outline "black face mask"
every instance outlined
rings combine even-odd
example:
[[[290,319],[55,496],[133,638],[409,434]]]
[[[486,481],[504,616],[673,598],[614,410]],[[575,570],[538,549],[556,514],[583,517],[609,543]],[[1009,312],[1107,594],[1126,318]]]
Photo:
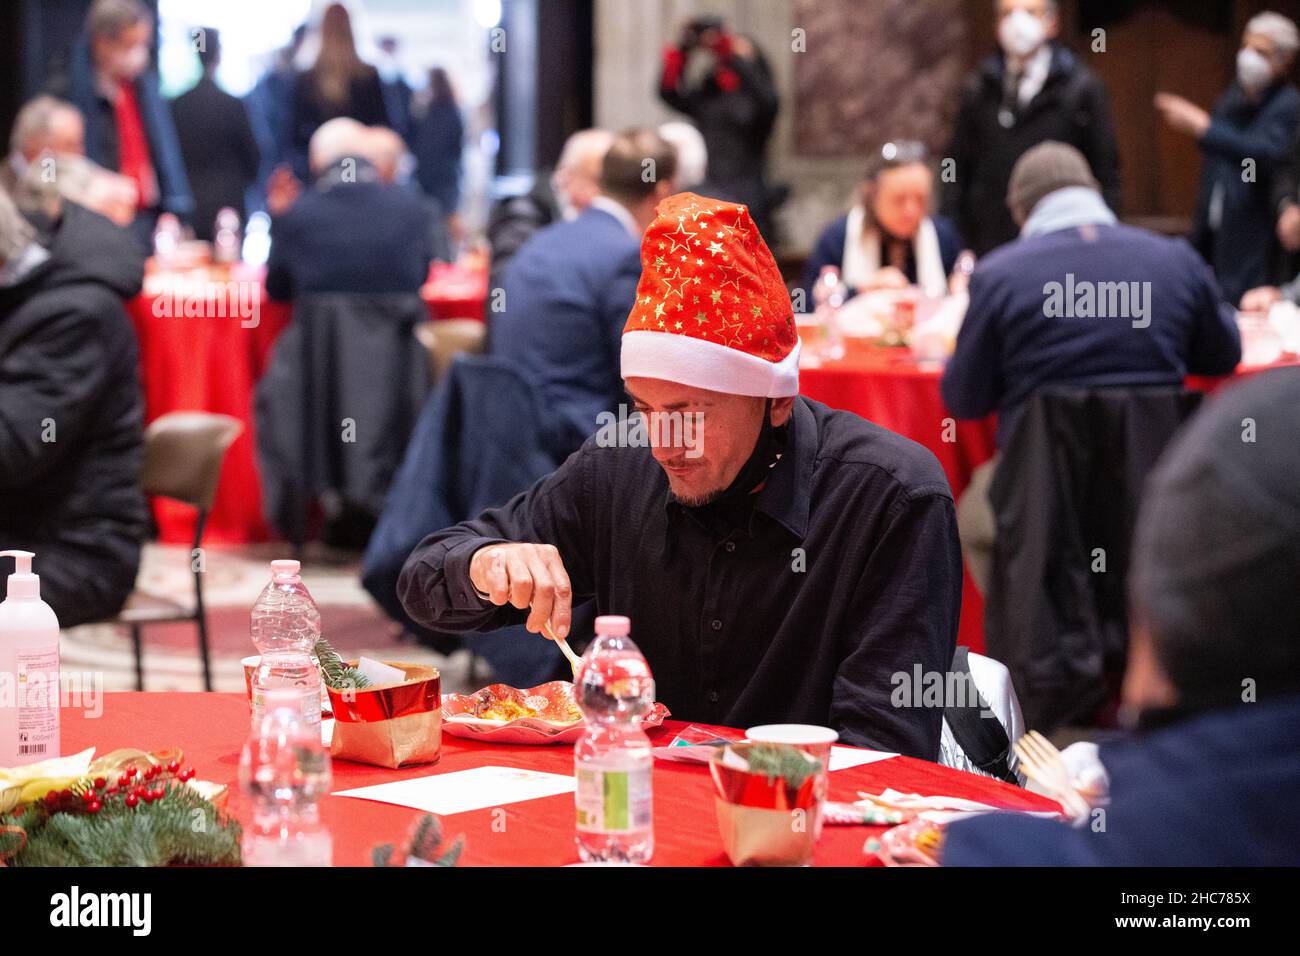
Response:
[[[771,419],[772,399],[768,398],[765,403],[761,428],[753,450],[731,483],[719,495],[703,505],[689,507],[692,513],[707,521],[714,516],[734,515],[739,510],[746,510],[752,506],[754,491],[766,480],[769,473],[784,453],[788,442],[789,422],[779,427],[773,426]]]

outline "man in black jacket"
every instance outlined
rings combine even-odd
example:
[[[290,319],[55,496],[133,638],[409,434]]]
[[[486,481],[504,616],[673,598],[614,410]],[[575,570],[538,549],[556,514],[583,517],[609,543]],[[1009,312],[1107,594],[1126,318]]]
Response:
[[[220,43],[218,30],[205,28],[196,32],[199,59],[204,73],[195,86],[174,100],[171,106],[182,155],[195,200],[194,227],[196,239],[213,239],[215,218],[222,208],[229,207],[239,213],[241,222],[246,221],[245,192],[256,178],[260,159],[259,152],[244,103],[217,87],[215,76],[220,60]]]
[[[140,291],[144,261],[127,234],[98,215],[67,202],[57,220],[43,224],[40,236],[17,214],[7,194],[0,192],[0,546],[33,551],[44,598],[65,627],[110,616],[119,610],[133,587],[146,525],[146,505],[139,479],[143,453],[142,398],[139,384],[136,339],[121,300]]]
[[[439,630],[488,630],[523,621],[531,632],[569,635],[572,606],[594,598],[599,613],[631,616],[636,640],[654,672],[658,696],[679,719],[740,727],[776,722],[824,723],[846,742],[933,760],[938,756],[942,711],[925,700],[917,683],[948,670],[960,611],[961,567],[950,488],[936,459],[923,447],[847,413],[798,396],[799,345],[789,297],[775,262],[744,207],[685,193],[663,200],[641,243],[643,273],[620,343],[620,369],[637,414],[602,415],[599,430],[556,471],[504,505],[426,538],[408,558],[399,582],[399,597],[415,622]]]
[[[1038,143],[1050,140],[1074,145],[1086,157],[1108,207],[1120,210],[1120,187],[1118,151],[1105,85],[1070,51],[1053,42],[1059,29],[1056,0],[998,0],[1000,52],[986,59],[965,81],[952,141],[945,155],[956,162],[941,207],[978,256],[1016,237],[1018,230],[1004,201],[1011,171],[1019,156]]]

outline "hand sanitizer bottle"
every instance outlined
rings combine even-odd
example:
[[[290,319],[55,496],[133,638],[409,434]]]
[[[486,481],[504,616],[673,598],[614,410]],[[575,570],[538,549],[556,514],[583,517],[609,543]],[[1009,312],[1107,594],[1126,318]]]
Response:
[[[7,597],[0,605],[0,766],[13,767],[60,757],[59,700],[59,625],[53,610],[40,599],[39,577],[30,570],[34,553],[20,550],[7,550],[0,553],[15,558],[15,573],[8,576]]]

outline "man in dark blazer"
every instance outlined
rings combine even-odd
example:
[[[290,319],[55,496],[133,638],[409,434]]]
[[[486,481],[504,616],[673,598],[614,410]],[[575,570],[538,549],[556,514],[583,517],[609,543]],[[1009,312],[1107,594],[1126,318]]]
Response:
[[[983,62],[965,81],[952,139],[945,156],[955,161],[940,211],[953,221],[971,249],[980,256],[1015,238],[1019,231],[1004,202],[1011,171],[1018,158],[1031,147],[1048,140],[1072,144],[1086,157],[1108,207],[1120,211],[1120,187],[1118,149],[1105,84],[1070,51],[1054,43],[1059,27],[1056,0],[998,0],[1000,51]]]
[[[546,448],[561,461],[597,429],[599,413],[616,410],[623,397],[619,365],[621,332],[634,302],[640,271],[640,238],[659,200],[672,193],[677,161],[673,147],[652,131],[632,129],[617,136],[603,160],[599,194],[578,217],[548,226],[535,233],[514,256],[505,272],[499,311],[495,301],[489,300],[490,352],[512,361],[539,392],[547,410]],[[643,177],[644,160],[653,160],[654,175],[648,181]]]
[[[1226,299],[1235,305],[1248,290],[1273,282],[1281,256],[1274,228],[1278,209],[1273,177],[1282,175],[1289,149],[1300,123],[1300,93],[1288,78],[1300,43],[1300,34],[1291,19],[1267,11],[1254,17],[1247,23],[1238,57],[1236,78],[1218,101],[1212,115],[1190,101],[1169,93],[1157,94],[1156,103],[1170,127],[1195,137],[1203,153],[1202,175],[1191,241],[1216,273]]]
[[[197,52],[204,74],[195,86],[172,102],[172,113],[186,169],[195,198],[194,228],[197,239],[213,239],[216,214],[226,206],[239,212],[241,223],[246,221],[245,192],[256,178],[260,156],[249,118],[243,102],[218,88],[215,77],[220,60],[220,38],[217,30],[205,28],[197,33],[199,45]]]
[[[150,68],[150,48],[154,34],[153,16],[139,0],[95,0],[88,12],[84,32],[75,41],[66,63],[54,69],[46,91],[76,105],[85,119],[85,153],[93,162],[134,180],[138,193],[138,212],[130,230],[143,247],[151,248],[153,228],[159,214],[167,211],[187,220],[193,215],[193,200],[171,115],[159,92],[157,71]]]

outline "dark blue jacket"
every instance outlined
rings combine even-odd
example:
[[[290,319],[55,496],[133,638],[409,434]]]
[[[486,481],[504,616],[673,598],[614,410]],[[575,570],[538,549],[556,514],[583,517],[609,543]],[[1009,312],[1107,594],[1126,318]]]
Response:
[[[1248,100],[1240,84],[1234,81],[1216,104],[1210,125],[1200,142],[1203,154],[1202,176],[1191,240],[1214,270],[1227,300],[1235,305],[1248,289],[1273,282],[1279,247],[1275,235],[1275,215],[1272,199],[1272,181],[1275,170],[1286,158],[1300,122],[1300,93],[1290,82],[1274,84],[1256,103]],[[1209,220],[1211,198],[1217,183],[1223,190],[1222,220],[1218,231],[1211,231]],[[1253,177],[1246,177],[1245,159],[1253,161]]]
[[[484,356],[459,355],[426,401],[386,500],[383,512],[366,548],[362,568],[362,584],[392,618],[428,640],[430,633],[412,620],[398,599],[397,584],[404,562],[425,536],[502,504],[560,464],[539,446],[541,408],[533,389],[508,362]],[[549,679],[559,656],[557,647],[516,625],[474,638],[472,648],[490,662],[497,679],[516,687],[527,688]]]
[[[135,93],[159,189],[159,207],[187,219],[194,212],[194,203],[171,114],[159,91],[157,72],[151,69],[135,80]],[[69,101],[81,111],[85,120],[86,155],[95,162],[113,171],[119,170],[118,139],[114,109],[97,91],[88,38],[84,34],[79,34],[69,53],[66,70],[57,72],[49,85],[50,92]]]
[[[847,214],[832,222],[821,234],[805,265],[803,283],[805,298],[805,311],[811,312],[813,307],[812,289],[824,266],[834,266],[837,270],[841,268],[846,242]],[[953,223],[944,216],[935,215],[930,217],[937,233],[944,270],[946,274],[950,274],[963,247],[961,237]],[[906,275],[913,284],[918,280],[914,268]],[[848,289],[850,297],[857,294],[857,289]]]
[[[412,134],[412,152],[417,162],[415,176],[422,189],[437,201],[445,214],[457,212],[461,196],[461,163],[464,135],[464,123],[459,109],[452,100],[430,103],[428,111],[416,124]]]
[[[616,410],[623,397],[620,357],[622,331],[634,303],[640,274],[639,241],[610,213],[590,207],[573,220],[556,223],[537,231],[521,248],[505,270],[503,310],[490,313],[490,353],[511,360],[539,392],[547,414],[547,447],[558,459],[567,456],[598,428],[598,413]]]
[[[306,190],[288,211],[272,222],[272,245],[267,266],[266,290],[273,299],[289,300],[307,293],[334,292],[365,293],[417,293],[427,278],[432,254],[431,209],[423,198],[402,187],[373,180],[373,169],[359,160],[357,182],[331,182],[329,176],[322,177],[314,187]]]
[[[969,307],[940,387],[947,409],[959,418],[979,418],[998,410],[998,445],[1005,446],[1021,406],[1037,389],[1049,384],[1100,387],[1181,385],[1188,374],[1228,374],[1240,360],[1240,340],[1231,307],[1223,302],[1212,274],[1185,241],[1122,225],[1064,229],[1006,244],[981,260],[971,278]],[[1114,299],[1108,315],[1087,316],[1080,290],[1090,288],[1095,302]],[[1101,283],[1124,283],[1131,297],[1126,312],[1121,298],[1098,294],[1112,288]],[[1074,306],[1066,315],[1058,314],[1057,303]]]
[[[1300,819],[1295,810],[1300,793],[1300,696],[1264,703],[1244,704],[1198,716],[1142,737],[1102,746],[1099,754],[1110,779],[1111,803],[1097,820],[1105,829],[1073,829],[1059,822],[1013,814],[996,814],[952,823],[946,836],[942,862],[948,866],[1059,866],[1063,865],[1186,866],[1300,865]]]

